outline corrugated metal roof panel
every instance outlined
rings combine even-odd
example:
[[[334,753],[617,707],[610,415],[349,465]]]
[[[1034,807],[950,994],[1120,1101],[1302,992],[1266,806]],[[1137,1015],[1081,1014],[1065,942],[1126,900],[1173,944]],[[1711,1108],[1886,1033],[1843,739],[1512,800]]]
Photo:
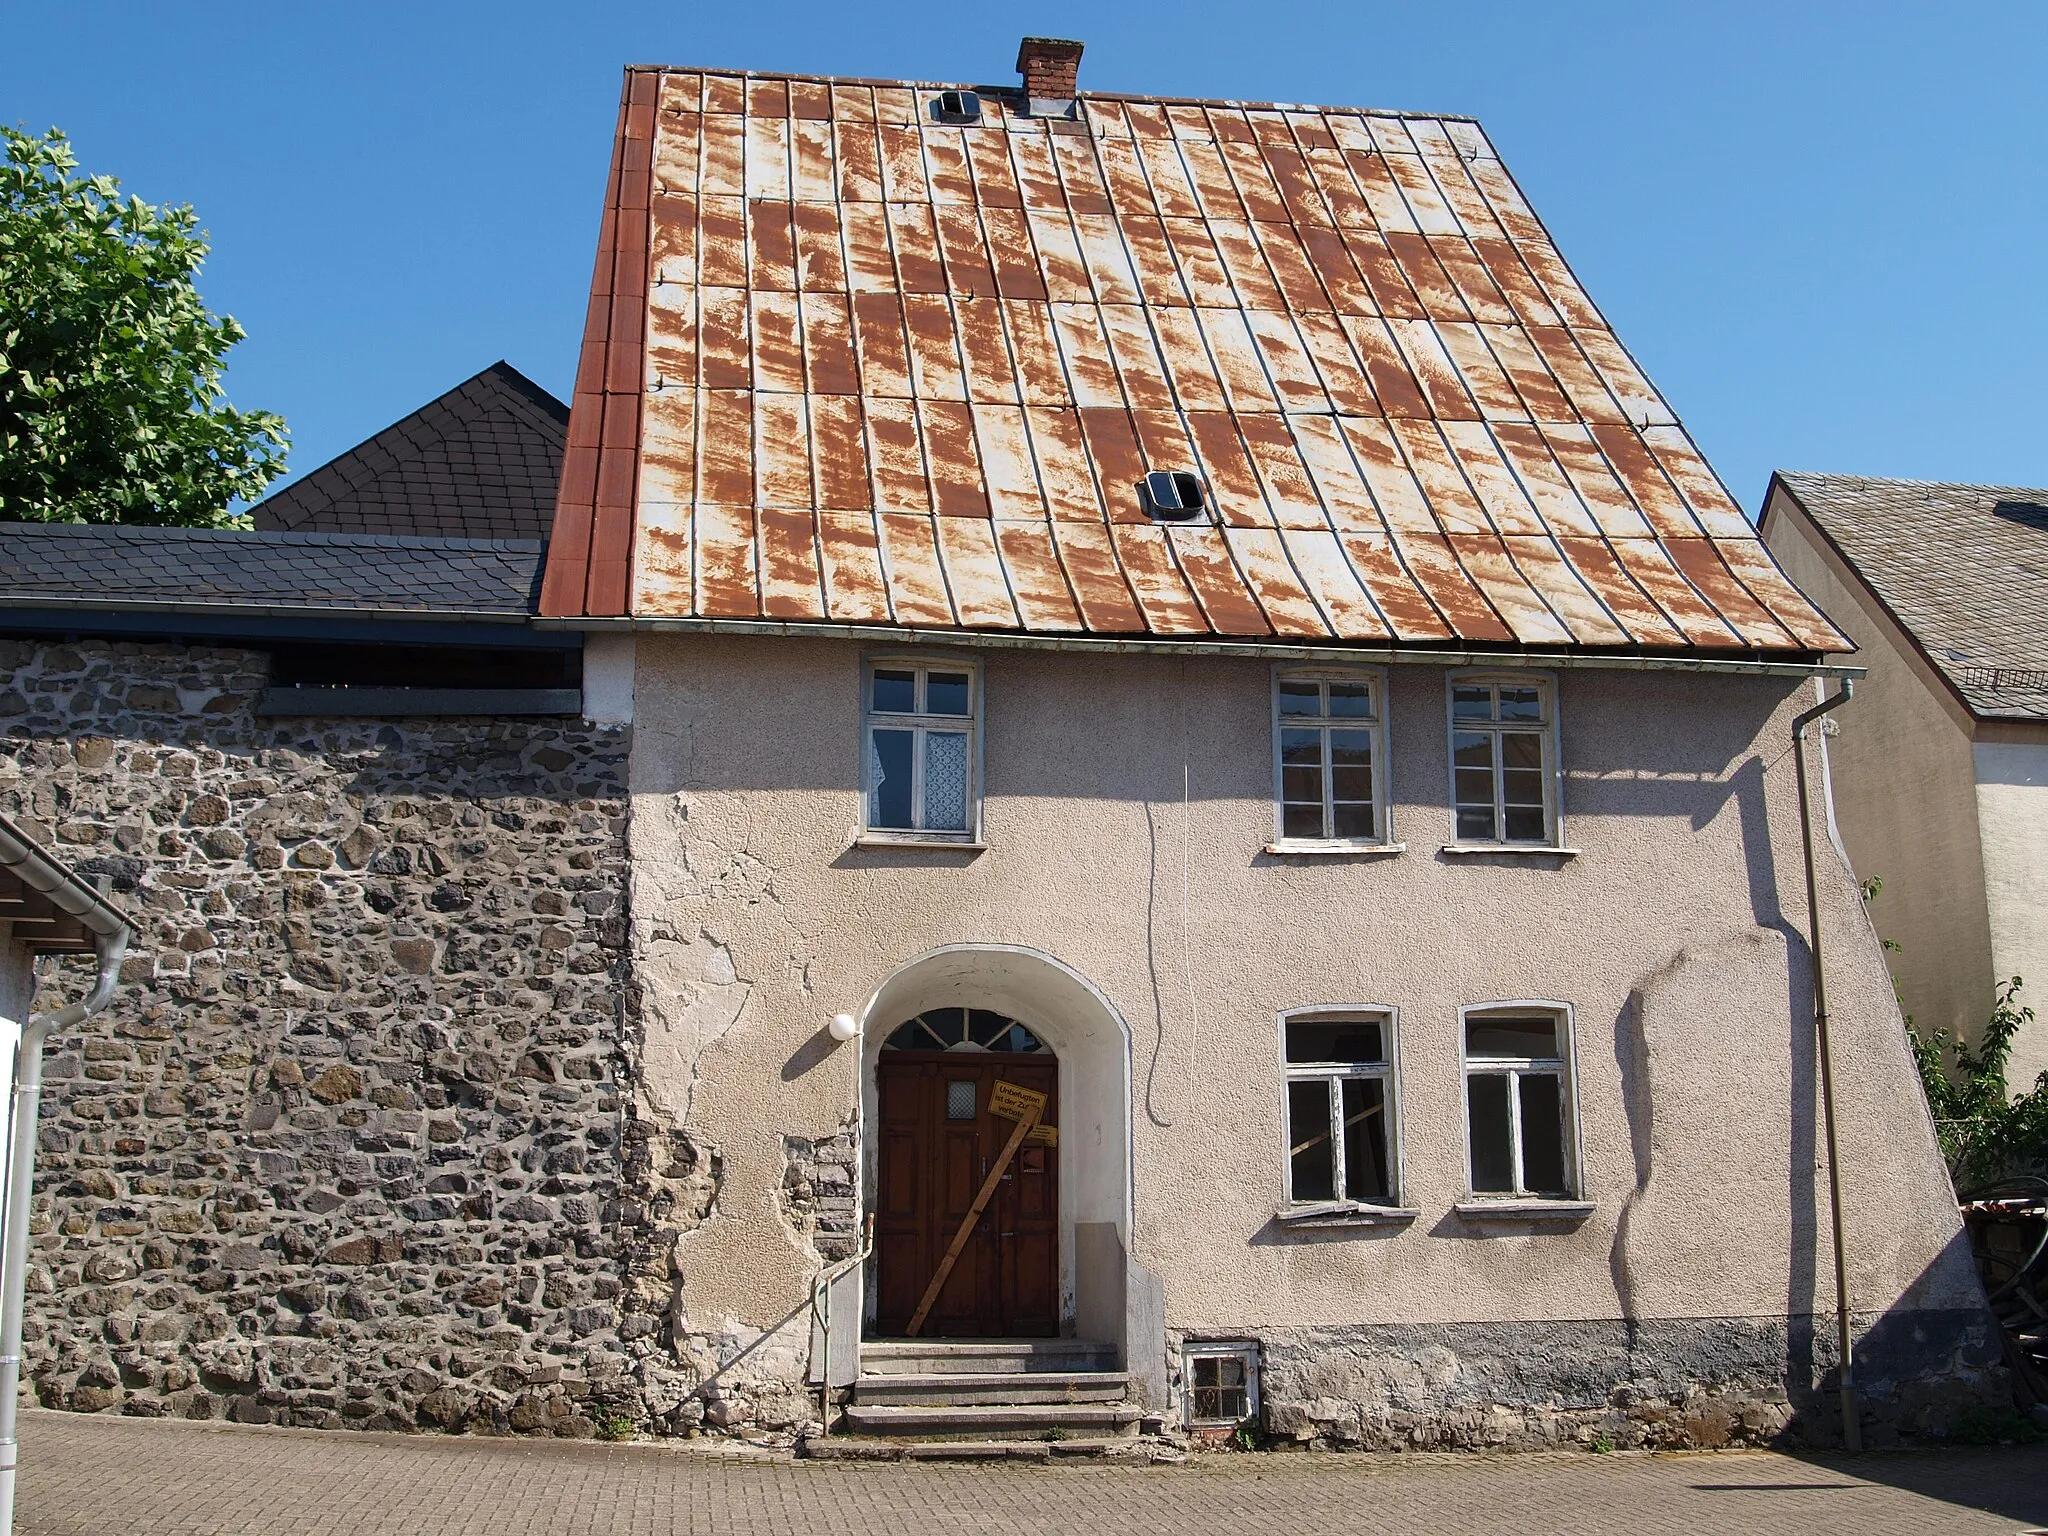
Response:
[[[1460,120],[1268,105],[1082,97],[1078,123],[1037,118],[991,91],[978,124],[939,123],[932,85],[635,69],[626,81],[544,596],[549,616],[755,617],[1072,633],[1675,649],[1829,650],[1847,644],[1787,583],[1673,415],[1587,298],[1477,125]],[[1150,522],[1136,484],[1151,469],[1192,470],[1206,482],[1212,517],[1170,530]]]

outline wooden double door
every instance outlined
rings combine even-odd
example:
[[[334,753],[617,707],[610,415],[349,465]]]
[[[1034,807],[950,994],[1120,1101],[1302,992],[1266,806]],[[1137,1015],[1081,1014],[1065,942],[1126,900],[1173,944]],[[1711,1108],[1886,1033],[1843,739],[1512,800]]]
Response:
[[[875,1247],[876,1335],[899,1338],[1017,1123],[990,1113],[991,1090],[999,1080],[1048,1095],[1042,1124],[1058,1124],[1057,1061],[1051,1056],[889,1050],[878,1061],[880,1127]],[[1019,1147],[921,1328],[919,1337],[945,1338],[1057,1336],[1059,1329],[1058,1147],[1042,1135]]]

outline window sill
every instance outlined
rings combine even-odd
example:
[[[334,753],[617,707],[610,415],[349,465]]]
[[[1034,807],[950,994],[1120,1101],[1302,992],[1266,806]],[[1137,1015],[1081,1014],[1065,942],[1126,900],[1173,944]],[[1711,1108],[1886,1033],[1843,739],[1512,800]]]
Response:
[[[1404,843],[1384,843],[1376,844],[1313,840],[1283,840],[1266,843],[1262,850],[1269,855],[1329,857],[1333,856],[1374,857],[1386,857],[1404,853],[1408,846]]]
[[[1442,845],[1439,851],[1443,854],[1453,856],[1499,856],[1572,858],[1580,856],[1581,850],[1571,847],[1547,845],[1500,843],[1453,843]]]
[[[1275,1220],[1288,1227],[1373,1226],[1406,1224],[1413,1221],[1420,1213],[1419,1209],[1346,1203],[1283,1207],[1275,1213]]]
[[[1579,1221],[1591,1216],[1597,1208],[1594,1202],[1577,1200],[1532,1198],[1528,1199],[1477,1199],[1460,1202],[1453,1206],[1454,1212],[1463,1219],[1476,1222]]]
[[[988,845],[983,841],[964,838],[931,837],[914,834],[894,834],[874,832],[862,832],[853,839],[852,847],[873,849],[942,850],[969,852],[985,851]]]

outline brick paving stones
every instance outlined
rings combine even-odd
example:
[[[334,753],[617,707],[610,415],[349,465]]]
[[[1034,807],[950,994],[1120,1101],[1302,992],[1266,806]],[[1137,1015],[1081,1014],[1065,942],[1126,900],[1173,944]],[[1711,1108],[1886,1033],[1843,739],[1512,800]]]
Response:
[[[1770,1536],[1939,1536],[2013,1532],[2048,1523],[2048,1446],[1869,1455],[1853,1462],[1799,1459],[1771,1453],[1358,1457],[1294,1454],[1205,1456],[1177,1466],[801,1462],[688,1447],[299,1431],[35,1412],[24,1415],[19,1527],[25,1536],[193,1536],[248,1532],[271,1536],[748,1536],[1086,1531],[1092,1536],[1270,1530],[1291,1535],[1512,1532],[1517,1536],[1740,1532]]]

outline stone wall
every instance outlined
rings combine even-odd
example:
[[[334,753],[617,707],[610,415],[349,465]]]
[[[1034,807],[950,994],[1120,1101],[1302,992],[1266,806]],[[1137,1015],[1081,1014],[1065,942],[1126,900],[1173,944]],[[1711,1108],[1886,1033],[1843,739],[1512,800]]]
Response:
[[[1387,1450],[1610,1448],[1720,1448],[1734,1445],[1841,1446],[1834,1316],[1548,1321],[1414,1325],[1383,1324],[1261,1331],[1260,1346],[1264,1429],[1279,1439],[1324,1448]],[[1864,1440],[1872,1447],[1944,1440],[1975,1421],[1994,1421],[2010,1408],[2010,1389],[1994,1327],[1983,1311],[1922,1310],[1853,1320]]]
[[[314,1426],[588,1432],[624,1418],[646,1422],[642,1360],[662,1343],[622,1326],[635,1256],[649,1249],[650,1206],[621,1151],[648,1142],[622,1092],[626,729],[547,720],[261,720],[252,713],[266,658],[252,651],[96,642],[63,645],[0,641],[0,806],[109,891],[144,928],[113,1005],[49,1047],[38,1179],[26,1370],[49,1406]],[[39,1007],[84,988],[89,961],[43,962]]]

